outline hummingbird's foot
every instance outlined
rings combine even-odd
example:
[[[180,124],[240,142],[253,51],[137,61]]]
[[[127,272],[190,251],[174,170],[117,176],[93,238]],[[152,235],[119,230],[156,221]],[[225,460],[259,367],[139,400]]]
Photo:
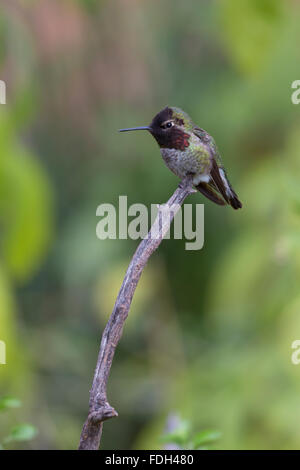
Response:
[[[194,173],[189,173],[180,181],[179,186],[180,189],[189,189],[191,193],[196,192],[197,192],[193,187],[193,183]]]

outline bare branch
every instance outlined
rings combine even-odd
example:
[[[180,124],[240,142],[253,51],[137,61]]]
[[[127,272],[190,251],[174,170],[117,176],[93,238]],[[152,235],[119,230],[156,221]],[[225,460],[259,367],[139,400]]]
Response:
[[[129,265],[111,315],[105,328],[103,333],[95,372],[92,387],[90,392],[89,413],[83,427],[80,439],[79,450],[96,450],[99,448],[103,424],[104,421],[113,417],[118,416],[117,412],[110,406],[107,400],[107,383],[116,347],[122,335],[124,324],[128,315],[134,293],[143,270],[149,258],[158,247],[164,237],[170,228],[171,222],[188,195],[195,191],[192,187],[191,177],[188,177],[180,183],[178,187],[166,204],[159,206],[157,216],[146,238],[141,241]]]

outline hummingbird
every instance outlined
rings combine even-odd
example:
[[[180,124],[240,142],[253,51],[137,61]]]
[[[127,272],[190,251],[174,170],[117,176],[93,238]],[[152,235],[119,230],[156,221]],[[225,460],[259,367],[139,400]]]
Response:
[[[192,179],[193,186],[207,198],[218,205],[230,205],[235,209],[241,208],[242,204],[238,198],[229,181],[214,139],[203,129],[194,124],[189,115],[179,108],[167,106],[156,115],[149,126],[120,129],[120,132],[124,132],[138,130],[147,130],[155,139],[159,145],[162,157],[168,168],[181,179],[190,176]]]

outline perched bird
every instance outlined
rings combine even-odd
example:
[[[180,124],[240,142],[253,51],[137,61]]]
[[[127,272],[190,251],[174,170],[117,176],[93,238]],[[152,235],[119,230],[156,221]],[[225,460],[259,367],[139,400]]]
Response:
[[[166,107],[156,115],[149,126],[121,129],[120,132],[135,130],[145,130],[149,131],[158,143],[163,159],[170,170],[181,179],[187,176],[192,176],[192,180],[194,187],[198,190],[206,197],[218,205],[230,204],[234,209],[238,209],[242,207],[242,203],[240,202],[229,181],[214,139],[204,130],[195,125],[189,115],[180,109],[175,107]]]

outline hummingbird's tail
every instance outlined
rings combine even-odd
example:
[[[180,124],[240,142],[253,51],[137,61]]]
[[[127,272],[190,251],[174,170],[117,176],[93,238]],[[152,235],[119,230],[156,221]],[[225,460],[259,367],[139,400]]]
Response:
[[[242,208],[242,204],[238,198],[238,197],[235,192],[231,189],[231,195],[229,201],[230,205],[235,209],[239,209]]]
[[[207,182],[201,182],[194,187],[203,194],[203,195],[216,204],[224,206],[226,203],[230,205],[235,209],[238,209],[242,207],[242,204],[239,199],[237,195],[233,189],[228,179],[224,169],[220,167],[214,161],[210,175],[210,180]]]
[[[242,208],[242,204],[238,198],[229,181],[224,168],[217,165],[216,161],[214,161],[210,175],[212,180],[212,183],[216,190],[221,194],[225,201],[229,204],[235,209]]]

